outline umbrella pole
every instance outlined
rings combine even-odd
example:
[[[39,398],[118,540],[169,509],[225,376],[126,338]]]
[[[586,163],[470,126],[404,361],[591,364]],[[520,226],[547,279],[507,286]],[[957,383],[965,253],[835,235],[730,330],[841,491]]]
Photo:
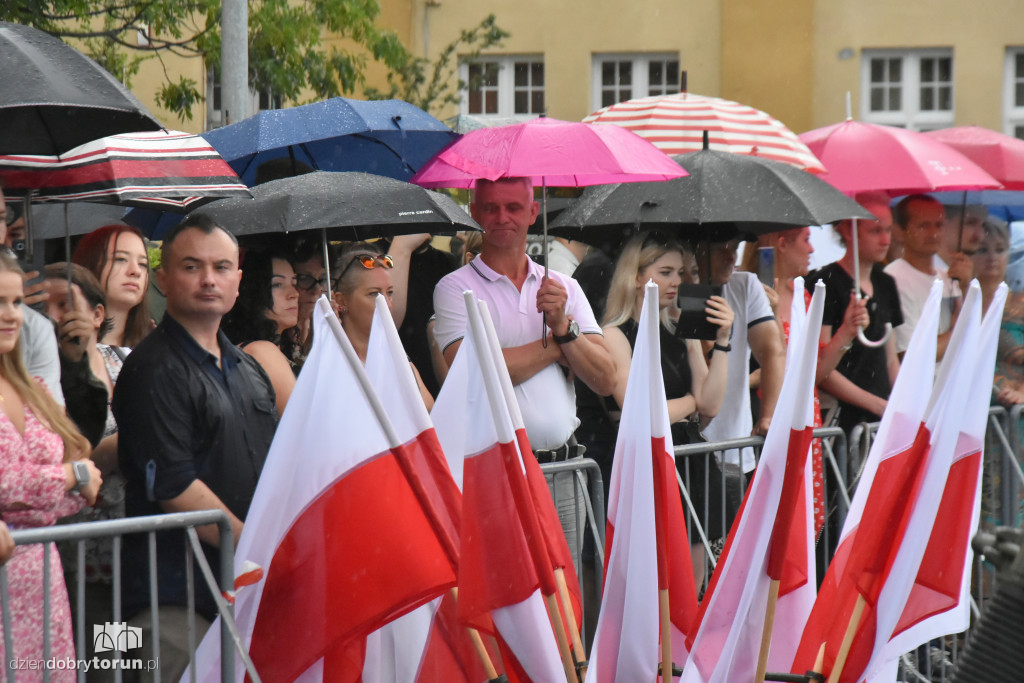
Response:
[[[967,195],[967,190],[964,190],[962,194],[962,198],[960,218],[960,226],[958,231],[957,244],[957,251],[962,253],[962,242],[964,226],[966,219]]]
[[[322,248],[322,257],[325,269],[326,287],[325,287],[327,296],[329,302],[333,302],[330,268],[328,243],[326,233],[326,228],[321,228]]]
[[[544,267],[544,280],[547,280],[549,275],[548,262],[548,224],[546,208],[546,177],[542,176],[542,200],[541,205],[543,231],[542,252],[542,256]],[[541,334],[542,348],[547,348],[547,334],[546,315],[542,314],[542,323]]]
[[[858,219],[853,217],[851,234],[853,255],[854,263],[853,261],[855,293],[858,300],[863,299],[860,283],[860,269],[858,235]],[[892,328],[891,323],[886,322],[886,331],[879,340],[875,341],[868,340],[864,333],[864,327],[858,327],[857,333],[857,337],[861,344],[867,347],[876,348],[883,345],[889,338]]]

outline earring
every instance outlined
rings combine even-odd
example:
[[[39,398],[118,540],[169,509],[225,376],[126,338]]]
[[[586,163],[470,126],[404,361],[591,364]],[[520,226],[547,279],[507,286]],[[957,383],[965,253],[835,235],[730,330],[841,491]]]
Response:
[[[346,306],[342,306],[340,310],[341,313],[343,314],[347,313],[347,308]]]

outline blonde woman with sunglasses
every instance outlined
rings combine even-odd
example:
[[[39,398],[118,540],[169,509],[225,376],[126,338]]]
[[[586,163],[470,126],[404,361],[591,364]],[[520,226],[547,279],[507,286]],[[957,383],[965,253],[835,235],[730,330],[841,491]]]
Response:
[[[392,279],[392,271],[396,265],[391,255],[381,253],[371,245],[363,243],[353,245],[343,252],[334,271],[339,274],[332,283],[333,296],[343,328],[351,341],[360,359],[365,363],[371,327],[378,295],[384,296],[390,309],[393,304],[396,289]],[[433,398],[423,383],[418,370],[411,363],[421,395],[429,412],[433,405]]]

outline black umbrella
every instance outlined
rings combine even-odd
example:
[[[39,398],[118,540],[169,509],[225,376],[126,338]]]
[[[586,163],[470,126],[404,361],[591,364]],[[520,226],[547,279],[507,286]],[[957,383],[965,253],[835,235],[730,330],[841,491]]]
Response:
[[[58,155],[93,139],[124,132],[160,130],[163,126],[130,92],[106,70],[77,50],[56,38],[34,28],[14,23],[0,22],[0,121],[0,153]]]
[[[400,180],[363,173],[320,171],[263,183],[252,188],[253,199],[238,198],[215,201],[190,215],[207,215],[236,235],[292,232],[325,228],[327,237],[337,240],[355,241],[378,237],[430,232],[447,232],[479,228],[466,211],[448,196]]]
[[[622,184],[588,188],[574,206],[562,213],[551,226],[551,234],[587,242],[633,231],[641,226],[680,230],[684,237],[717,240],[729,239],[739,233],[756,235],[788,228],[824,224],[847,218],[874,218],[863,207],[812,174],[787,164],[762,158],[705,149],[701,151],[672,157],[689,172],[689,176],[664,182]]]

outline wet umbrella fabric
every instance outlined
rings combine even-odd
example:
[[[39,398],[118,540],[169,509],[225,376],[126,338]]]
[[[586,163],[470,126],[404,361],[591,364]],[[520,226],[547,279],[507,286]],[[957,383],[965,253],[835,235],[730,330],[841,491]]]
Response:
[[[59,155],[92,139],[125,132],[162,129],[162,124],[112,75],[82,53],[52,36],[29,26],[0,22],[0,115],[0,154],[19,154]]]
[[[925,134],[955,149],[974,162],[1002,184],[1005,190],[1024,190],[1024,140],[1016,138],[984,128],[975,126],[963,126],[931,131]]]
[[[284,166],[292,165],[296,171],[305,167],[323,171],[356,171],[406,180],[438,151],[459,136],[440,121],[413,105],[399,100],[363,101],[337,97],[323,101],[285,109],[264,111],[242,121],[202,134],[250,187],[256,184],[257,169],[267,161],[280,160]]]
[[[627,234],[642,226],[681,231],[682,237],[719,240],[728,239],[740,233],[759,234],[788,228],[829,223],[846,218],[872,218],[871,214],[858,204],[813,175],[788,164],[762,158],[707,150],[672,157],[689,172],[689,177],[662,183],[632,183],[586,189],[575,205],[560,215],[551,227],[552,234],[582,241],[598,241],[623,233]]]
[[[227,164],[201,136],[175,131],[158,131],[115,135],[95,140],[70,150],[60,157],[29,155],[0,155],[0,177],[6,184],[5,193],[11,196],[22,196],[30,190],[34,191],[33,201],[44,202],[92,201],[130,206],[155,207],[185,212],[189,206],[215,198],[249,196],[249,192]]]
[[[379,237],[426,232],[446,232],[479,228],[464,210],[448,196],[399,180],[363,173],[315,172],[260,184],[252,189],[254,199],[233,199],[213,202],[190,215],[207,215],[236,235],[291,232],[320,229],[326,229],[328,239],[361,240]]]

